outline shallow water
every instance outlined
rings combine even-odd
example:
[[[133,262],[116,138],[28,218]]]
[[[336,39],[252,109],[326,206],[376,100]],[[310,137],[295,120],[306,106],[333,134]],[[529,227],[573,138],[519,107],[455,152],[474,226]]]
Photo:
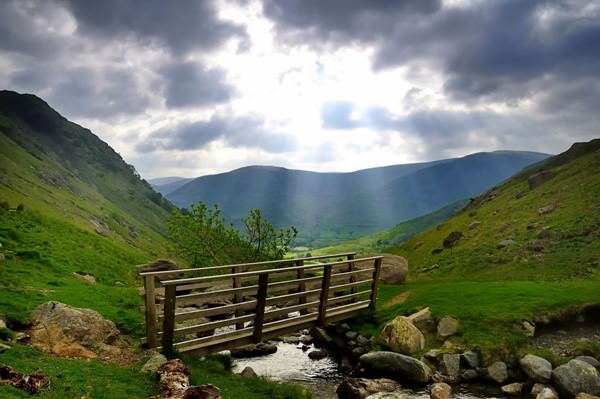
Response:
[[[258,375],[267,377],[276,381],[295,383],[303,386],[311,390],[315,399],[337,399],[336,389],[343,380],[344,376],[338,371],[337,363],[333,359],[329,358],[318,360],[312,360],[306,355],[314,348],[302,352],[301,345],[280,342],[276,353],[259,357],[235,360],[236,372],[240,372],[247,366],[251,367]],[[401,389],[391,393],[382,393],[371,395],[368,399],[428,399],[430,394],[424,389],[419,390]],[[466,391],[454,392],[453,397],[459,399],[470,399],[489,398],[494,396],[476,395]]]

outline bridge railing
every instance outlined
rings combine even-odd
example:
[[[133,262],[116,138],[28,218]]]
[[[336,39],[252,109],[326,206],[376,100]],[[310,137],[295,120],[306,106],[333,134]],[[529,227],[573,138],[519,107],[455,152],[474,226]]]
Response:
[[[315,325],[347,318],[368,307],[374,308],[375,304],[382,257],[354,258],[354,252],[325,256],[200,268],[143,273],[146,319],[146,344],[150,347],[157,347],[164,352],[176,351],[193,351],[204,354],[273,337]],[[320,260],[341,258],[347,259],[324,263],[308,263]],[[168,280],[159,281],[158,276],[178,276]],[[184,274],[202,274],[201,276],[184,278]]]

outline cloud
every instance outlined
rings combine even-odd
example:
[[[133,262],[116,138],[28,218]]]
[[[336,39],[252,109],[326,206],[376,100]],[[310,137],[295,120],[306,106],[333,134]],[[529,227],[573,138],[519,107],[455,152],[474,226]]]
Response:
[[[241,26],[219,18],[217,10],[213,1],[205,0],[183,0],[175,2],[171,2],[160,0],[131,0],[127,1],[115,0],[91,1],[61,0],[70,9],[77,20],[78,31],[84,34],[106,39],[129,36],[145,45],[153,45],[164,46],[176,53],[180,54],[195,50],[209,51],[214,50],[231,38],[246,39],[245,29]]]
[[[207,121],[183,122],[176,125],[163,128],[153,132],[146,141],[139,143],[136,147],[137,152],[144,153],[160,150],[169,150],[188,151],[206,148],[209,144],[218,140],[223,140],[230,146],[236,148],[253,148],[272,153],[286,152],[295,148],[295,139],[287,134],[268,132],[265,128],[262,120],[254,117],[236,117],[229,115],[214,115]]]
[[[164,95],[167,107],[177,108],[193,106],[205,106],[228,101],[232,97],[233,89],[225,83],[225,71],[221,69],[208,69],[197,63],[189,62],[175,62],[165,66],[161,71],[165,81],[165,91]]]
[[[340,101],[336,102],[326,102],[321,107],[321,114],[322,126],[326,129],[350,129],[356,127],[356,122],[351,120],[354,105],[348,101]]]

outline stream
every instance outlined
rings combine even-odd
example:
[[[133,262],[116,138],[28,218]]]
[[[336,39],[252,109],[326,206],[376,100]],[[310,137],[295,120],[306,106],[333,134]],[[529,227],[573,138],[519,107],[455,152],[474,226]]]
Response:
[[[236,372],[240,372],[249,365],[259,376],[265,376],[276,381],[294,383],[305,387],[313,392],[313,399],[337,399],[336,389],[343,380],[344,376],[338,371],[338,366],[335,360],[329,357],[319,360],[311,360],[307,355],[313,347],[305,351],[300,348],[303,346],[279,341],[277,353],[253,358],[235,359]],[[372,395],[368,399],[429,399],[429,394],[424,388],[415,390],[411,389],[402,389],[389,393],[380,393]],[[493,397],[486,395],[476,395],[463,390],[453,393],[453,398],[464,399],[475,399]]]

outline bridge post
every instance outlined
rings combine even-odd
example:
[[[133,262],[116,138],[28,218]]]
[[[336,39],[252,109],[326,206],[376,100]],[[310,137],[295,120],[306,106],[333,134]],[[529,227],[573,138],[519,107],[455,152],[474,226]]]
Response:
[[[240,277],[234,276],[232,279],[232,288],[240,288],[241,286],[241,279]],[[242,295],[236,292],[235,294],[234,292],[233,302],[234,304],[239,303],[243,301],[243,299]],[[245,313],[241,310],[236,310],[235,313],[235,317],[239,317],[243,315]],[[243,323],[236,323],[235,328],[237,330],[244,328]],[[237,274],[238,272],[238,268],[234,267],[230,270],[232,274]]]
[[[155,276],[144,276],[145,311],[147,344],[148,348],[153,348],[157,347],[157,339],[156,335],[157,329],[157,320],[155,298]]]
[[[306,290],[306,283],[301,281],[298,285],[298,292],[305,292]],[[302,269],[297,271],[297,279],[299,280],[304,278],[305,277],[305,273],[304,269]],[[302,295],[299,299],[299,304],[303,304],[307,303],[307,297]],[[304,260],[300,260],[296,261],[296,266],[303,266],[304,264]],[[299,311],[301,315],[304,315],[308,313],[308,309],[303,309]]]
[[[347,258],[350,262],[349,263],[348,271],[351,272],[356,270],[356,264],[353,262],[354,258],[354,254],[349,254],[348,253]],[[355,283],[357,280],[356,275],[352,275],[351,277],[350,275],[350,283]],[[351,294],[356,294],[358,291],[358,287],[352,287],[351,290]],[[354,298],[353,297],[352,302],[356,302],[358,298]]]
[[[319,313],[317,323],[320,326],[324,326],[326,322],[326,314],[328,303],[329,292],[330,282],[331,284],[332,266],[327,264],[324,269],[321,291],[319,309]]]
[[[268,273],[264,273],[259,275],[259,285],[257,295],[256,315],[255,317],[253,335],[252,339],[254,343],[259,343],[262,339],[262,333],[264,321],[264,315],[266,304],[267,293],[268,287]]]
[[[163,324],[162,349],[163,353],[167,354],[173,351],[174,332],[175,324],[175,315],[176,293],[176,285],[167,285],[165,288],[164,319]]]
[[[369,307],[372,311],[376,311],[376,306],[377,294],[381,269],[382,262],[382,258],[377,258],[374,262],[375,269],[373,273],[373,279],[371,289],[370,302]]]

